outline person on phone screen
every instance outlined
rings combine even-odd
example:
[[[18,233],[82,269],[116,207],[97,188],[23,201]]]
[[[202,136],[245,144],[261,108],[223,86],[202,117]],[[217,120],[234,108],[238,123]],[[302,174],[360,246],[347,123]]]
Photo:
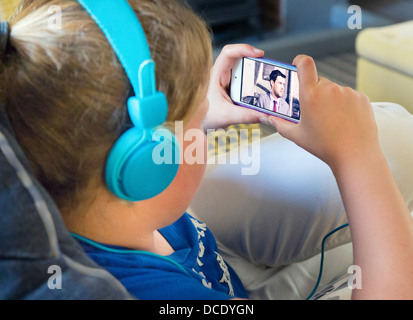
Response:
[[[267,93],[267,92],[262,93],[259,97],[257,104],[257,106],[262,108],[276,112],[291,117],[292,111],[290,106],[282,97],[284,93],[285,88],[286,76],[282,72],[278,70],[271,71],[270,77],[271,91]]]

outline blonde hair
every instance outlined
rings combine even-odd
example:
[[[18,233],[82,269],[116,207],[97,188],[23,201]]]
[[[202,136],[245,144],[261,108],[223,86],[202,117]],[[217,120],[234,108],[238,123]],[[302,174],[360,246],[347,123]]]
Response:
[[[76,1],[62,0],[24,0],[10,22],[11,29],[8,50],[0,66],[0,98],[18,139],[31,165],[35,175],[54,199],[62,212],[75,211],[78,205],[84,205],[92,197],[90,184],[96,177],[103,183],[104,164],[110,149],[116,140],[130,125],[125,103],[131,94],[131,85],[119,61],[101,30]],[[210,34],[205,23],[183,4],[173,0],[128,0],[135,10],[146,33],[152,56],[156,64],[156,76],[158,89],[166,94],[169,105],[168,121],[187,120],[206,94],[212,57]],[[48,21],[55,12],[48,9],[53,5],[60,7],[62,14],[62,29],[48,28]]]
[[[8,20],[11,15],[15,9],[19,4],[20,1],[18,0],[2,0],[0,4],[0,20],[3,21]]]

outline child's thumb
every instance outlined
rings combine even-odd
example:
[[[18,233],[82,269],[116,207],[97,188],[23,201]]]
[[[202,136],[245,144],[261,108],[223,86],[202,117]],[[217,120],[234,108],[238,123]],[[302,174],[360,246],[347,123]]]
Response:
[[[294,134],[297,124],[294,123],[278,117],[270,116],[268,119],[269,123],[274,126],[279,134],[284,137],[294,142]]]

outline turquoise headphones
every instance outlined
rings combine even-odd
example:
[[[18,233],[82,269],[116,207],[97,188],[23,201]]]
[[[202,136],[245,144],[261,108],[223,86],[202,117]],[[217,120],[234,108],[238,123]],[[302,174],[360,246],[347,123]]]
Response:
[[[156,91],[155,70],[155,64],[151,57],[149,46],[143,29],[134,11],[126,0],[77,0],[95,21],[104,33],[123,66],[133,87],[135,96],[128,99],[128,110],[133,126],[120,136],[112,148],[108,157],[105,170],[105,178],[107,186],[112,193],[123,199],[130,201],[138,201],[148,199],[157,195],[167,188],[175,177],[178,171],[180,154],[179,147],[174,135],[168,129],[159,130],[167,118],[168,106],[165,95],[161,92]],[[162,158],[165,154],[171,155],[167,162]]]

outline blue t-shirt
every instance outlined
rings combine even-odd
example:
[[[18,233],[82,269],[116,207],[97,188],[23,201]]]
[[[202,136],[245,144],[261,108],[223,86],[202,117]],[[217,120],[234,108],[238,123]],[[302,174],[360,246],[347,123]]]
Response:
[[[132,295],[139,299],[146,300],[203,300],[212,299],[217,300],[234,298],[248,298],[247,294],[239,278],[230,266],[226,264],[219,252],[214,236],[204,224],[185,213],[177,222],[159,231],[169,243],[175,251],[171,256],[164,257],[147,252],[130,250],[119,247],[99,244],[75,235],[81,245],[88,256],[101,266],[106,269],[118,279]]]

